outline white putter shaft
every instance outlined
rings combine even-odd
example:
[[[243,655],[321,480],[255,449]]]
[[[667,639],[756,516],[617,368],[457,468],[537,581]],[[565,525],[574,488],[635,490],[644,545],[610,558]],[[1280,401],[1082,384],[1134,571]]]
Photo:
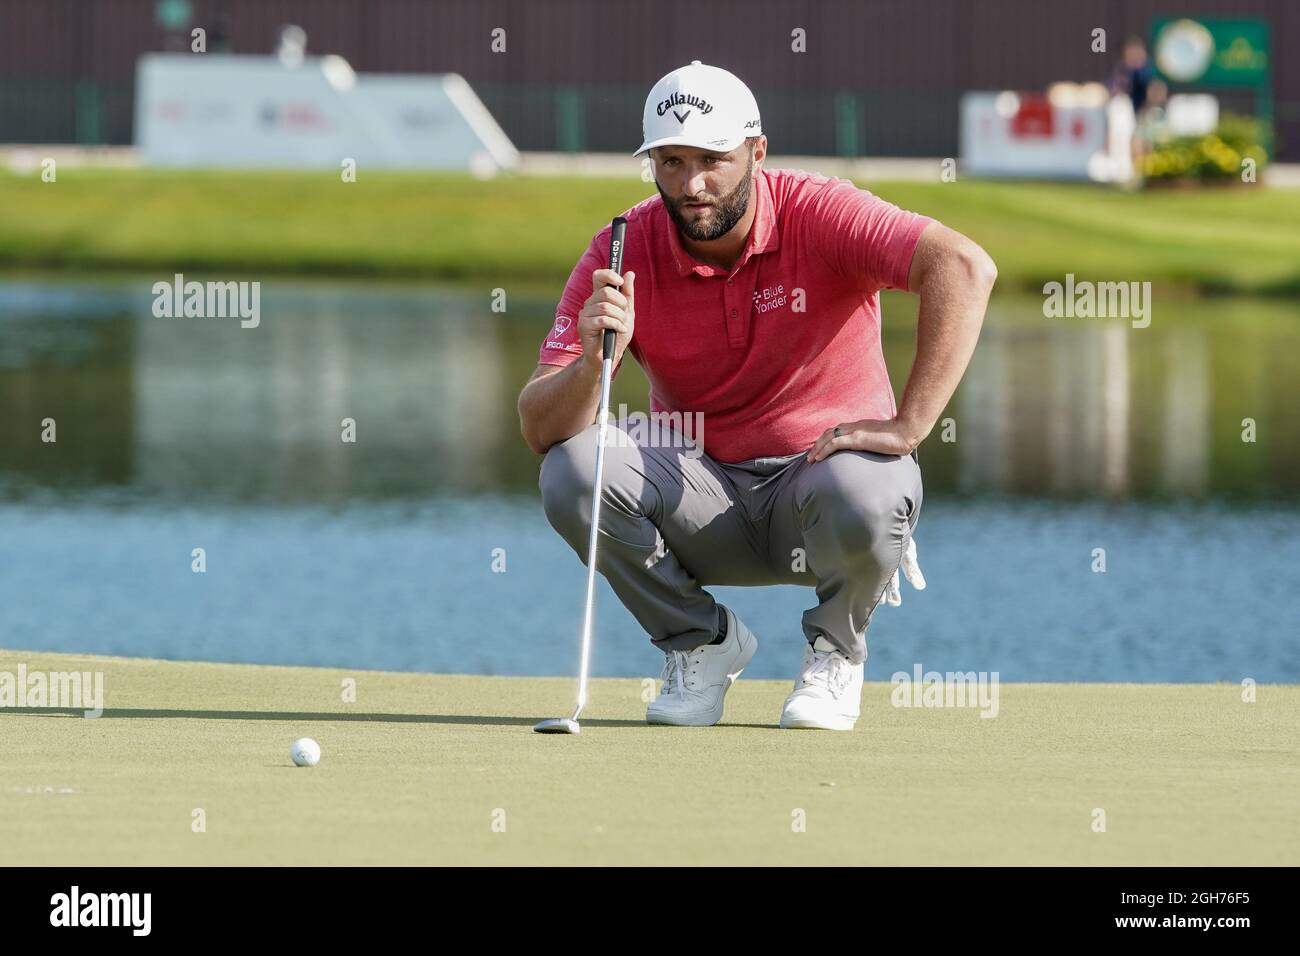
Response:
[[[597,547],[602,496],[604,455],[607,434],[609,394],[613,362],[612,355],[606,354],[602,364],[601,395],[598,416],[598,432],[591,526],[588,549],[586,594],[576,706],[571,718],[555,718],[542,721],[533,728],[538,733],[578,734],[580,730],[578,719],[585,705],[587,697],[587,682],[593,621]]]
[[[597,445],[591,521],[587,561],[587,581],[576,706],[572,717],[547,719],[535,725],[534,730],[539,733],[576,734],[580,732],[578,718],[586,704],[590,648],[592,640],[597,548],[602,497],[604,462],[608,422],[608,414],[615,347],[616,343],[614,330],[606,330],[602,337],[602,367],[598,419]],[[614,220],[611,236],[611,269],[621,274],[622,254],[625,238],[626,221],[619,217]]]

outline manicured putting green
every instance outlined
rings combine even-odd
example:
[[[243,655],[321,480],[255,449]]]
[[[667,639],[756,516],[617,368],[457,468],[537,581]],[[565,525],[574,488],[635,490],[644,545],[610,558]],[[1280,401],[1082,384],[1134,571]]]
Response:
[[[868,684],[857,731],[845,734],[777,730],[784,682],[740,680],[729,696],[724,725],[699,730],[644,725],[641,680],[594,680],[580,736],[533,734],[534,722],[570,708],[573,680],[452,676],[174,662],[0,651],[0,671],[103,671],[107,698],[104,716],[90,720],[67,711],[0,710],[0,843],[8,866],[107,864],[1119,864],[1240,865],[1300,863],[1300,686],[1259,686],[1255,703],[1244,703],[1239,685],[1001,684],[999,716],[983,720],[976,709],[895,709],[884,681]],[[316,768],[295,768],[287,750],[303,735],[319,741],[324,755]],[[355,679],[355,702],[343,701],[344,680]],[[1105,833],[1094,832],[1095,809],[1105,810]],[[207,832],[193,832],[199,809]]]

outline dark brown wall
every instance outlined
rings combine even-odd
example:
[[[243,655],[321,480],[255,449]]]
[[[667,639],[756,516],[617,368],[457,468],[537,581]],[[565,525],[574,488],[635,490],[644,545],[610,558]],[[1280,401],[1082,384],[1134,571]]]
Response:
[[[1295,0],[722,0],[273,0],[194,0],[193,24],[208,26],[222,13],[234,52],[269,52],[277,25],[293,22],[307,29],[311,53],[341,53],[360,72],[459,72],[469,79],[522,148],[556,148],[557,88],[575,87],[581,96],[584,147],[630,151],[639,131],[639,107],[650,84],[667,70],[696,58],[732,69],[756,90],[773,147],[785,152],[836,151],[834,92],[854,92],[864,153],[950,155],[956,148],[956,102],[962,90],[1041,87],[1056,79],[1104,79],[1126,33],[1145,34],[1152,17],[1171,13],[1263,18],[1271,23],[1276,110],[1284,157],[1300,158],[1300,63],[1292,54],[1300,34],[1300,3]],[[75,140],[76,80],[93,80],[93,91],[82,85],[83,137],[88,94],[99,112],[98,139],[130,142],[130,102],[135,60],[142,51],[165,49],[166,39],[154,22],[154,0],[0,0],[0,141],[28,139],[24,131]],[[1089,51],[1092,28],[1106,28],[1111,52],[1103,56]],[[494,26],[507,29],[507,53],[494,55],[488,46]],[[790,52],[790,30],[807,29],[808,53]],[[1228,104],[1249,105],[1240,95]]]

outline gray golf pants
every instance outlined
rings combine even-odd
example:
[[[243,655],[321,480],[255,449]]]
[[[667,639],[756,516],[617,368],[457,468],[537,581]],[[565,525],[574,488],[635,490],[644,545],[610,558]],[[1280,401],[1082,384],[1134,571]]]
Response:
[[[843,450],[810,464],[803,453],[731,464],[718,462],[675,436],[652,447],[635,444],[630,434],[610,423],[606,443],[597,569],[660,650],[691,650],[716,638],[718,627],[716,602],[703,585],[804,585],[816,588],[817,604],[802,614],[802,630],[810,644],[821,634],[857,664],[866,659],[865,632],[877,604],[900,562],[920,514],[922,483],[917,455],[899,456]],[[547,518],[585,564],[589,539],[598,425],[594,425],[548,450],[542,463],[539,483]]]

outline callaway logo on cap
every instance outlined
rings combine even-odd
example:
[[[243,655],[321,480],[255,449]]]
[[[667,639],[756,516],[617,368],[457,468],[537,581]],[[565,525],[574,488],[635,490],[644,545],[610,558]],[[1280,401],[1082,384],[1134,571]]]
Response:
[[[724,152],[734,149],[748,137],[763,134],[756,101],[747,86],[733,74],[720,68],[704,65],[696,59],[690,65],[677,69],[660,79],[651,90],[643,111],[643,143],[634,155],[638,155],[658,146],[683,145]]]

